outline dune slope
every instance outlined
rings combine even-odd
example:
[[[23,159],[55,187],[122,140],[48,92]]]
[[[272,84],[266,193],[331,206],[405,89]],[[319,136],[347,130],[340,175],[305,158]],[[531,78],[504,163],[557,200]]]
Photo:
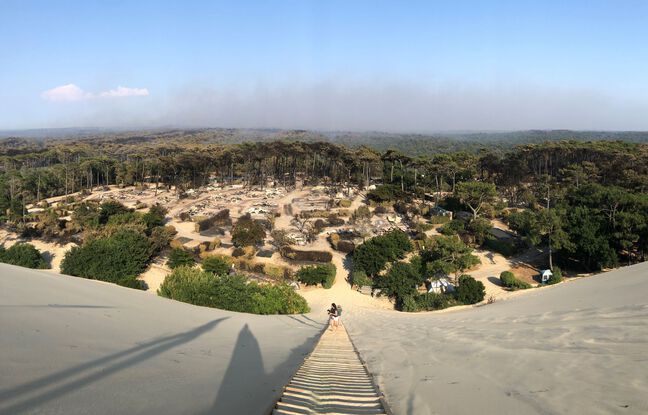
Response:
[[[648,262],[596,276],[542,289],[505,301],[482,307],[446,313],[405,314],[358,308],[351,311],[347,306],[345,321],[352,338],[377,380],[394,412],[398,414],[608,414],[612,413],[629,414],[648,413]]]
[[[95,414],[127,413],[132,414],[256,414],[267,413],[307,353],[311,351],[322,328],[322,322],[307,316],[258,316],[192,306],[109,284],[0,264],[0,413]]]

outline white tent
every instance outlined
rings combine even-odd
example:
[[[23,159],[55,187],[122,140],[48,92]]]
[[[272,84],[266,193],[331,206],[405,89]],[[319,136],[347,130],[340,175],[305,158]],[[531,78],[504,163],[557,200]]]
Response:
[[[436,280],[430,281],[429,287],[428,289],[428,293],[432,292],[433,293],[439,293],[454,292],[454,286],[445,278],[441,278]]]
[[[548,269],[541,271],[541,281],[542,283],[546,283],[553,275],[552,271]]]

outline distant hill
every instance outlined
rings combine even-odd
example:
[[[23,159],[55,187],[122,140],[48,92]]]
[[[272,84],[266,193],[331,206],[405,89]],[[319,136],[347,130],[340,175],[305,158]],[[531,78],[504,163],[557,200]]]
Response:
[[[444,132],[424,134],[420,133],[356,132],[266,129],[189,128],[162,128],[134,130],[98,128],[57,128],[51,129],[9,130],[0,131],[0,141],[4,146],[21,143],[47,142],[57,140],[92,140],[109,141],[124,144],[133,144],[147,142],[177,141],[198,143],[233,144],[244,142],[259,142],[280,140],[313,142],[318,141],[326,141],[353,147],[368,146],[380,151],[394,148],[411,155],[442,152],[463,151],[475,152],[486,147],[506,149],[516,145],[549,141],[571,140],[578,141],[621,141],[643,143],[648,142],[648,131],[584,131],[562,130],[535,130],[500,132]]]

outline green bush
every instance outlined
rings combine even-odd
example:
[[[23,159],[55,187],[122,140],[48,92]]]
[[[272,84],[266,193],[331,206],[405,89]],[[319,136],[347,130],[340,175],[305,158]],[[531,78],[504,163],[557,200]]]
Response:
[[[311,262],[328,263],[332,261],[332,255],[330,251],[325,251],[297,250],[289,246],[284,248],[280,251],[283,257],[296,261]]]
[[[150,233],[150,239],[152,246],[152,250],[154,253],[158,253],[167,248],[170,244],[173,238],[177,233],[175,227],[170,225],[166,226],[158,226],[153,228]]]
[[[232,237],[232,242],[235,247],[240,247],[261,244],[266,236],[266,232],[263,226],[258,222],[254,220],[249,215],[245,215],[240,218],[232,229],[231,233]]]
[[[461,275],[458,280],[459,284],[456,290],[456,296],[457,300],[465,304],[474,304],[483,300],[485,296],[485,288],[482,282],[476,280],[472,277],[468,275]]]
[[[348,208],[352,205],[352,201],[347,199],[343,199],[339,201],[340,207],[347,208]]]
[[[553,275],[549,278],[546,284],[551,285],[556,284],[562,281],[563,279],[562,272],[560,268],[556,267],[554,267],[552,271]]]
[[[112,200],[108,200],[101,203],[100,208],[100,213],[99,222],[102,224],[107,224],[111,216],[122,214],[130,212],[130,210],[119,201]]]
[[[440,233],[447,236],[456,235],[464,231],[465,229],[465,222],[460,220],[455,219],[448,222],[443,226],[439,230]]]
[[[194,268],[186,267],[179,267],[166,277],[157,293],[161,296],[196,305],[218,308],[233,311],[260,314],[286,314],[305,313],[310,311],[306,300],[295,292],[292,288],[285,284],[275,285],[260,285],[254,282],[248,283],[245,277],[237,275],[232,276],[226,275],[220,276]]]
[[[373,288],[380,290],[380,295],[385,295],[395,300],[397,309],[402,309],[406,298],[417,295],[417,288],[423,281],[420,274],[411,264],[404,262],[395,262],[385,276],[378,276],[373,279]]]
[[[379,185],[375,189],[368,192],[367,195],[368,200],[380,203],[388,201],[393,201],[402,199],[407,195],[401,190],[400,186],[392,185]]]
[[[176,248],[171,251],[168,258],[167,265],[172,269],[182,266],[193,266],[195,263],[195,259],[193,254],[189,252],[182,248]]]
[[[372,238],[355,248],[353,255],[354,270],[363,270],[367,275],[374,276],[378,274],[385,266],[388,262],[392,262],[403,257],[405,253],[409,252],[413,248],[408,236],[403,232],[399,230],[394,230],[383,235]]]
[[[353,270],[351,276],[351,284],[359,288],[365,286],[370,286],[372,285],[372,281],[363,270]]]
[[[403,299],[402,304],[401,310],[405,312],[415,312],[419,311],[419,308],[417,303],[414,297],[410,296],[407,296],[407,297]]]
[[[512,290],[522,289],[526,289],[531,288],[531,285],[527,283],[516,278],[512,272],[508,271],[505,271],[500,274],[500,279],[503,286]]]
[[[491,222],[487,219],[483,218],[479,218],[471,220],[467,225],[466,229],[474,238],[476,245],[482,245],[484,242],[490,235],[489,233],[492,228]]]
[[[168,211],[166,208],[159,204],[154,204],[149,210],[149,211],[142,216],[143,221],[146,225],[149,232],[155,227],[159,227],[164,225],[165,217]]]
[[[110,236],[90,240],[79,247],[74,247],[67,252],[61,264],[61,271],[65,274],[115,283],[126,286],[140,288],[146,288],[141,282],[135,282],[137,276],[144,272],[151,255],[152,250],[150,241],[142,234],[129,230],[121,230]]]
[[[336,267],[332,264],[324,264],[326,265],[306,266],[302,267],[297,271],[296,276],[299,281],[307,285],[313,285],[322,284],[323,287],[328,289],[331,288],[334,282],[336,274]]]
[[[209,272],[218,275],[228,275],[231,268],[231,262],[226,259],[227,258],[220,256],[212,255],[203,259],[202,263],[202,267],[205,272]]]
[[[26,243],[18,243],[5,250],[3,247],[0,247],[0,262],[29,268],[40,269],[48,268],[48,265],[39,250],[35,248],[32,244]]]
[[[415,298],[417,306],[417,310],[422,311],[431,311],[444,309],[457,304],[453,296],[448,294],[432,293],[424,293],[426,294],[421,294],[416,297]]]
[[[436,225],[439,224],[444,224],[448,223],[451,219],[450,220],[450,216],[438,215],[434,215],[430,216],[430,221],[431,223]]]
[[[372,215],[370,211],[368,206],[364,205],[363,205],[359,207],[352,213],[351,217],[351,221],[355,223],[370,219]]]

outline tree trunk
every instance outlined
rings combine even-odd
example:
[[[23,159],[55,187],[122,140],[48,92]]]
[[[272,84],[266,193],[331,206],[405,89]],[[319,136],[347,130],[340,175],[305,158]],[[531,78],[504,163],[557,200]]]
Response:
[[[549,257],[549,269],[552,270],[553,270],[552,250],[551,241],[551,237],[549,237],[548,245]]]

